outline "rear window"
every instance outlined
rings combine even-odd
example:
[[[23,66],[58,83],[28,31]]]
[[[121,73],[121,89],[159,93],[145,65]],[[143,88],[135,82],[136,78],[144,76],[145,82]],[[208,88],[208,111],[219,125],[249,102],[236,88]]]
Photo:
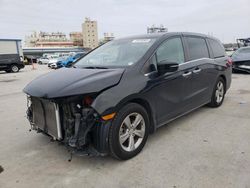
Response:
[[[185,37],[187,38],[187,42],[189,53],[189,60],[193,60],[203,58],[209,58],[209,54],[207,46],[205,39],[197,37]]]
[[[225,50],[221,43],[218,42],[214,40],[210,39],[208,39],[210,45],[212,49],[213,55],[214,53],[214,58],[224,57],[225,55]]]

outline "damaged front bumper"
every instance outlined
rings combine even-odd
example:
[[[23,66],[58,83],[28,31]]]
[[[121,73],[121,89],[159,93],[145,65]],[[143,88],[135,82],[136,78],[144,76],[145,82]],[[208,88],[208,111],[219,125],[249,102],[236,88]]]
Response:
[[[67,146],[72,153],[76,153],[82,155],[105,155],[109,152],[108,145],[108,138],[109,128],[112,122],[108,121],[104,121],[94,109],[81,103],[81,100],[77,100],[75,101],[62,99],[56,100],[52,100],[33,97],[28,96],[28,102],[27,117],[31,125],[31,129],[43,133],[60,142]]]
[[[250,73],[250,60],[246,61],[234,61],[233,64],[233,70],[246,72],[249,73]]]

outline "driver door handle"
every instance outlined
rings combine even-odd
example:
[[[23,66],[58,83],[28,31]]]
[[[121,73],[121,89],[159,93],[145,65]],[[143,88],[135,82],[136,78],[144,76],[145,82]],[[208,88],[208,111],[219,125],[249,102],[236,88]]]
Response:
[[[193,72],[189,72],[182,74],[183,77],[187,77],[191,75],[192,73]]]

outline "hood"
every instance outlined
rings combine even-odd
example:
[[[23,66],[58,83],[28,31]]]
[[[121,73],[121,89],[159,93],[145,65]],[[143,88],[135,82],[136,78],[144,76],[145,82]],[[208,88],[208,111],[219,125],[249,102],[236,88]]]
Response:
[[[68,68],[62,68],[60,69],[41,76],[37,78],[32,81],[25,87],[23,91],[30,96],[46,98],[54,98],[68,96],[83,94],[97,92],[101,91],[106,88],[113,86],[119,83],[121,77],[125,69],[90,69]]]

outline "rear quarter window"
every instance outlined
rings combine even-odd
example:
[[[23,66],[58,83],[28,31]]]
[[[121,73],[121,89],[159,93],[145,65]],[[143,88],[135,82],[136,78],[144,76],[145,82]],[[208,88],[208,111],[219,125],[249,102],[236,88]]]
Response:
[[[225,55],[225,50],[223,46],[220,42],[217,41],[212,39],[208,39],[210,45],[214,56],[214,58],[224,57]]]
[[[204,38],[196,37],[186,37],[187,45],[189,53],[189,60],[193,60],[203,58],[209,58],[209,54],[208,49],[206,42]]]

